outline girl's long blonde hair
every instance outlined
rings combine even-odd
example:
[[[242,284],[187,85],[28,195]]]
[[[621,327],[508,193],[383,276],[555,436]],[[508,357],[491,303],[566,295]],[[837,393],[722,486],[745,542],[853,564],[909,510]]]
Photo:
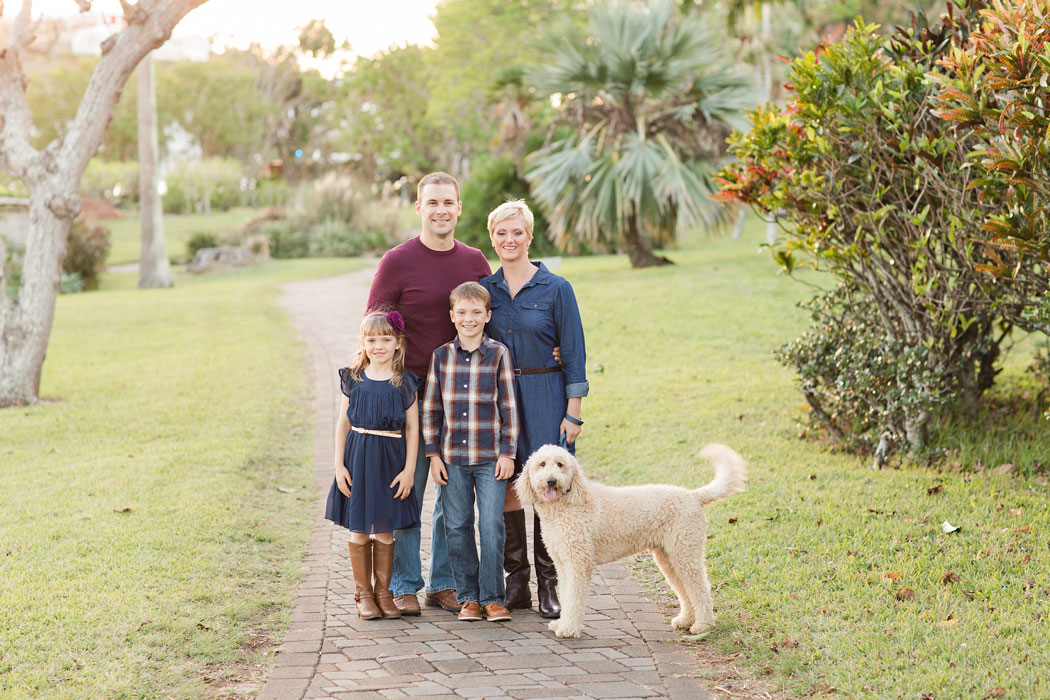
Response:
[[[376,310],[366,314],[362,321],[360,328],[359,345],[354,359],[349,368],[350,374],[355,381],[360,381],[363,371],[371,363],[364,348],[363,339],[368,336],[387,335],[397,338],[400,346],[395,350],[392,362],[392,369],[393,375],[390,381],[394,386],[400,386],[405,370],[406,345],[403,326],[403,321],[398,313],[381,310]],[[401,326],[399,331],[395,324]],[[392,319],[392,315],[397,317]]]

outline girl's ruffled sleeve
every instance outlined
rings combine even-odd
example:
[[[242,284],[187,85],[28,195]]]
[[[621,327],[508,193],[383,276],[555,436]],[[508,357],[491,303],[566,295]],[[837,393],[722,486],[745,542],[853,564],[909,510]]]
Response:
[[[356,382],[351,375],[349,368],[340,368],[338,372],[340,380],[340,389],[343,394],[349,397],[351,390]]]
[[[422,382],[418,376],[412,372],[406,371],[403,376],[399,389],[402,395],[403,405],[406,410],[417,400],[418,390]]]

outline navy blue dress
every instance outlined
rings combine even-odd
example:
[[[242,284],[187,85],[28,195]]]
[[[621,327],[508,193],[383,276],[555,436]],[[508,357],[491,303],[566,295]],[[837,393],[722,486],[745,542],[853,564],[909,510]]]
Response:
[[[518,369],[538,369],[558,366],[552,355],[554,347],[560,347],[563,371],[515,376],[515,389],[520,421],[515,479],[532,452],[546,444],[558,444],[562,419],[566,413],[568,398],[585,397],[588,392],[584,335],[578,305],[570,282],[550,272],[542,263],[532,262],[539,269],[512,299],[501,268],[479,282],[490,292],[492,315],[485,332],[492,338],[504,344],[510,350],[513,366]],[[574,444],[568,448],[574,453]]]
[[[334,479],[327,499],[325,518],[353,531],[373,533],[418,526],[420,509],[415,490],[404,500],[394,498],[395,491],[389,485],[406,465],[406,439],[361,433],[351,430],[345,443],[343,463],[349,471],[352,479],[351,495],[348,499],[339,490]],[[355,382],[347,368],[339,369],[341,391],[349,400],[347,415],[351,425],[365,429],[401,432],[405,424],[406,409],[418,410],[415,404],[419,378],[407,371],[399,387],[386,380],[372,380],[363,375]]]

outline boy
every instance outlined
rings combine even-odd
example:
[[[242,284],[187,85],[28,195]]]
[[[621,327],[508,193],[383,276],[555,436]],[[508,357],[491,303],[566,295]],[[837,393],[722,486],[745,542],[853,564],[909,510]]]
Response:
[[[459,619],[500,621],[512,619],[504,604],[503,555],[505,535],[503,509],[507,480],[513,473],[519,427],[513,385],[513,371],[507,347],[484,336],[485,325],[491,317],[489,292],[477,282],[465,282],[450,293],[450,316],[458,336],[434,351],[430,364],[423,407],[423,432],[432,478],[443,487],[439,497],[442,501],[449,552],[460,608]],[[481,548],[480,566],[474,538],[474,503],[476,494]]]

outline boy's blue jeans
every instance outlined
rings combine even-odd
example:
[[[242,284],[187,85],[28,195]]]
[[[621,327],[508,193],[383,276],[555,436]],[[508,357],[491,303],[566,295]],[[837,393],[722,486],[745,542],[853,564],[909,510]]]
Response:
[[[420,527],[396,530],[393,571],[390,588],[394,596],[416,594],[424,585],[420,555],[421,537]],[[443,487],[435,483],[437,495],[432,520],[431,561],[426,591],[431,593],[455,588],[455,581],[449,559],[441,494]],[[429,462],[425,454],[421,429],[414,478],[414,490],[421,509],[429,472]]]
[[[472,466],[446,465],[448,484],[441,490],[450,558],[455,579],[458,599],[461,604],[472,602],[486,604],[493,602],[503,603],[505,595],[503,564],[505,533],[503,509],[507,480],[497,480],[495,476],[496,462]],[[475,494],[477,499],[481,556],[479,561],[474,535],[474,516]]]

